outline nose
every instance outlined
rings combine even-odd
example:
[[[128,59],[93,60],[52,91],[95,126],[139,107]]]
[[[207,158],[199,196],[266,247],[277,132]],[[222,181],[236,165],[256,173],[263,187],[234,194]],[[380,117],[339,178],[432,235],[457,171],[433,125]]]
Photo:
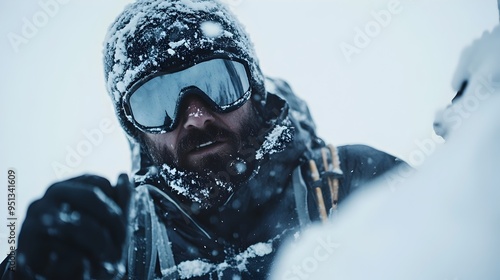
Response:
[[[184,116],[182,124],[185,129],[202,128],[215,120],[214,115],[210,108],[200,98],[196,97],[189,97],[186,101],[184,108],[186,108],[183,116]]]

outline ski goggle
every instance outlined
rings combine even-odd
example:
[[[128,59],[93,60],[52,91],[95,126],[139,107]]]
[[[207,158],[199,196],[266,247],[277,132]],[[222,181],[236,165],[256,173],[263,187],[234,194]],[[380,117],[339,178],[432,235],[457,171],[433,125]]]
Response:
[[[125,96],[124,107],[126,116],[137,127],[143,131],[151,133],[164,133],[174,130],[179,119],[179,108],[184,97],[188,95],[195,95],[203,99],[216,112],[223,113],[231,111],[240,107],[249,99],[251,95],[248,69],[243,63],[227,59],[211,59],[177,72],[160,75],[136,86]]]

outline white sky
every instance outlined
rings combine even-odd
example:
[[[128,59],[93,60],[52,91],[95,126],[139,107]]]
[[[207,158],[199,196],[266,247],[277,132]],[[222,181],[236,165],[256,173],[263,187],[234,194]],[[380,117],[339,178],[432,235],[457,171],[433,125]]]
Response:
[[[307,101],[317,124],[319,133],[327,142],[335,144],[361,143],[370,145],[413,162],[411,156],[420,149],[416,142],[433,139],[432,123],[436,110],[446,105],[454,94],[450,84],[461,50],[499,22],[496,0],[413,0],[329,0],[226,0],[233,8],[253,39],[264,73],[287,80],[298,95]],[[18,174],[17,197],[18,230],[30,202],[42,195],[47,187],[55,181],[87,173],[102,175],[114,183],[119,173],[130,170],[129,151],[126,140],[116,119],[104,85],[101,51],[106,29],[128,1],[67,0],[15,1],[0,1],[0,84],[2,100],[0,104],[0,218],[6,222],[6,175],[9,168],[15,168]],[[370,39],[370,43],[347,61],[340,48],[343,42],[354,46],[356,28],[364,29],[374,23],[372,12],[385,11],[390,3],[399,3],[399,13],[392,15],[389,23]],[[88,142],[84,132],[95,131],[103,121],[111,121],[111,126],[95,144]],[[87,153],[77,162],[66,162],[71,153],[89,143]],[[7,252],[6,227],[0,227],[0,252]],[[14,47],[11,42],[13,36],[23,36],[23,29],[30,38]],[[53,168],[54,164],[69,166],[67,172],[58,175]],[[40,3],[52,3],[49,16]],[[31,31],[27,22],[37,23]]]

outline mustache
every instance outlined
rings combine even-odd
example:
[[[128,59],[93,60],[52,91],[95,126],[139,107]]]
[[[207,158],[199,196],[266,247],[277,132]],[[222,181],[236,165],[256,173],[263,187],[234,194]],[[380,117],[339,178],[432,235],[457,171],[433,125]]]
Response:
[[[182,158],[182,156],[196,148],[200,145],[208,142],[227,141],[235,143],[238,143],[239,141],[237,134],[230,131],[224,128],[218,126],[214,124],[209,124],[203,129],[195,128],[189,131],[185,136],[180,139],[177,150],[177,158]]]

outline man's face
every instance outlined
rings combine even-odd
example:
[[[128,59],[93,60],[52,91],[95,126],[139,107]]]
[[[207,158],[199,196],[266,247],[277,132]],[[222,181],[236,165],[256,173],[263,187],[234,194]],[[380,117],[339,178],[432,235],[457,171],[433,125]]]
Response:
[[[165,163],[188,171],[201,172],[211,171],[215,173],[226,170],[240,157],[244,145],[250,142],[250,138],[255,136],[259,126],[252,103],[247,101],[242,107],[227,113],[216,113],[201,99],[195,96],[190,96],[183,101],[179,110],[179,121],[177,127],[171,132],[160,134],[144,133],[144,141],[150,154],[157,165]]]

